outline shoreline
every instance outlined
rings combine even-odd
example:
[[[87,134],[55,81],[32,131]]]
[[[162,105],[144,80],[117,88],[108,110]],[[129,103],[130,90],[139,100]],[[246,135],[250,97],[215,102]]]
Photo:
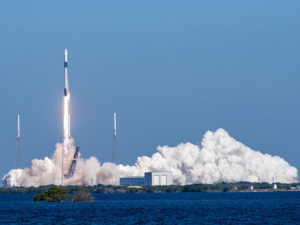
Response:
[[[102,185],[101,184],[92,186],[63,186],[69,193],[73,193],[77,191],[83,187],[90,193],[165,193],[196,192],[205,192],[209,193],[226,192],[236,193],[263,192],[296,192],[300,191],[300,183],[286,184],[278,183],[274,184],[262,183],[252,183],[240,182],[238,183],[231,183],[209,184],[200,184],[180,185],[158,186],[124,186]],[[46,185],[48,186],[30,187],[0,187],[0,194],[25,194],[27,193],[31,194],[35,194],[43,192],[56,185]]]

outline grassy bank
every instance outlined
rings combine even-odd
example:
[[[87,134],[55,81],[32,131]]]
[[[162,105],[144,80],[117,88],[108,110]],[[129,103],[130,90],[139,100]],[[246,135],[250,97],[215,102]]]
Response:
[[[86,190],[91,193],[141,193],[164,192],[234,192],[257,191],[276,191],[272,187],[272,185],[267,183],[251,183],[241,182],[239,183],[230,183],[208,184],[201,184],[181,185],[159,186],[147,186],[143,187],[137,186],[119,186],[106,185],[85,186]],[[49,186],[31,187],[12,187],[8,188],[4,187],[0,188],[0,194],[17,193],[33,193],[31,194],[41,193],[46,191],[55,185],[47,185]],[[297,191],[296,186],[299,184],[285,184],[277,183],[277,191]],[[80,188],[80,186],[66,186],[67,193],[73,193],[77,192]],[[249,188],[253,185],[253,190]]]

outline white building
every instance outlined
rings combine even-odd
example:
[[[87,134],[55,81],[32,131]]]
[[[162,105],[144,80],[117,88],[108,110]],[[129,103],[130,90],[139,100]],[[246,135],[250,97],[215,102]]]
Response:
[[[173,179],[172,172],[170,171],[159,171],[155,172],[146,172],[145,175],[145,180],[144,184],[145,186],[162,185],[172,185],[173,183]]]

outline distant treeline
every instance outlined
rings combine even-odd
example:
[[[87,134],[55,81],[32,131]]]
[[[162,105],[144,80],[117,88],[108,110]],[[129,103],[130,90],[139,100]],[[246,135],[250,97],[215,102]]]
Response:
[[[266,183],[256,183],[240,182],[238,183],[230,183],[208,184],[201,184],[181,185],[159,186],[123,186],[103,185],[85,186],[86,190],[91,193],[142,193],[165,192],[229,192],[254,191],[260,190],[264,191],[273,190],[273,185]],[[41,193],[45,192],[55,185],[46,185],[48,186],[32,187],[0,187],[0,194],[34,194]],[[277,190],[285,191],[288,190],[295,190],[298,184],[287,184],[277,183]],[[64,188],[70,193],[76,193],[82,186],[65,186]],[[253,185],[253,190],[249,189]]]

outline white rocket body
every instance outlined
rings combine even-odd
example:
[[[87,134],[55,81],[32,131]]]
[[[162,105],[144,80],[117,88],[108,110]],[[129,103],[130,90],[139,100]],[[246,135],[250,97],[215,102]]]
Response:
[[[65,80],[64,95],[66,96],[70,93],[69,89],[68,76],[68,54],[67,49],[65,49],[64,56],[64,66]]]
[[[20,128],[20,116],[18,113],[18,125],[17,134],[17,138],[20,138],[21,137]]]
[[[114,126],[113,135],[116,136],[117,136],[117,132],[116,121],[116,113],[114,113]]]
[[[113,134],[113,138],[112,155],[112,163],[117,164],[118,162],[118,146],[117,129],[117,115],[114,111],[114,121]]]

